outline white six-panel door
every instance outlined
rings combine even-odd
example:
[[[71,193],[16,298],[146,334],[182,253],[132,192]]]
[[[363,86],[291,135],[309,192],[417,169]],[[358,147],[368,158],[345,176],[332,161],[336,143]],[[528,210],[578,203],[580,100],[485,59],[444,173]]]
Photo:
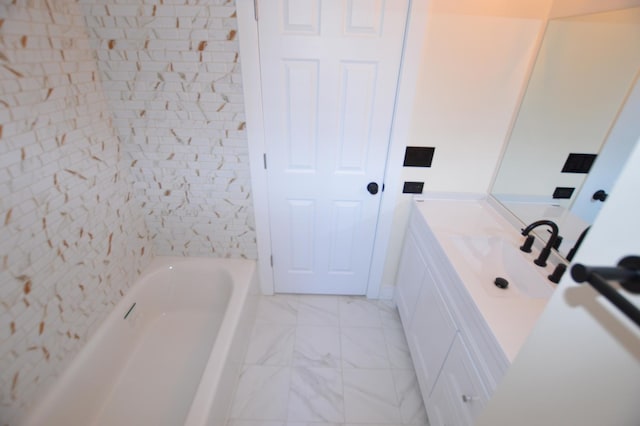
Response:
[[[408,5],[408,0],[262,0],[258,6],[258,22],[271,234],[275,292],[339,294],[365,294],[375,234],[396,91]],[[380,191],[372,195],[366,188],[371,181],[377,183]]]

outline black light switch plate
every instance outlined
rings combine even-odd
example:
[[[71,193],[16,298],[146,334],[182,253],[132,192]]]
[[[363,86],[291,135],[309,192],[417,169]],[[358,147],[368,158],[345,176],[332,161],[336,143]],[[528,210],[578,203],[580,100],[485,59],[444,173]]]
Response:
[[[556,187],[553,194],[553,198],[556,199],[567,199],[571,198],[572,195],[575,189],[576,188],[570,187]]]
[[[564,173],[588,173],[594,162],[597,156],[596,154],[586,154],[570,153],[561,171]]]
[[[414,147],[408,146],[405,151],[405,155],[404,159],[403,166],[414,167],[431,167],[435,149],[434,147]]]
[[[424,185],[424,182],[404,182],[403,193],[422,194]]]

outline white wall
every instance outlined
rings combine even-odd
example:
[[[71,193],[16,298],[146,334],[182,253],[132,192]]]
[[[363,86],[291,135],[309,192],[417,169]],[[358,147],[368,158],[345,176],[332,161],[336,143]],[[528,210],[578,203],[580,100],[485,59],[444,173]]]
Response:
[[[231,257],[256,258],[256,240],[249,169],[249,159],[239,58],[238,32],[235,2],[222,0],[204,1],[179,0],[163,2],[136,0],[81,0],[103,85],[134,183],[136,201],[141,206],[152,235],[155,252],[160,255]]]
[[[640,0],[561,0],[553,0],[549,15],[550,19],[593,13],[640,6]]]
[[[636,425],[640,416],[638,397],[640,393],[640,329],[586,284],[578,285],[566,273],[542,316],[479,420],[478,424],[490,426],[513,425]],[[640,255],[640,199],[637,188],[640,177],[640,143],[635,148],[597,219],[574,260],[585,265],[612,266],[626,255]],[[636,305],[640,307],[640,295],[631,295],[623,290],[624,295]]]
[[[418,85],[407,144],[411,146],[430,146],[436,148],[432,168],[402,168],[402,181],[425,181],[424,191],[487,193],[533,60],[537,44],[544,29],[544,18],[548,12],[549,2],[523,2],[517,7],[512,2],[494,1],[479,6],[478,2],[459,1],[455,2],[432,1],[426,28]],[[404,194],[398,196],[382,285],[394,285],[398,258],[408,218],[410,195]],[[399,188],[388,188],[401,193],[401,182]]]
[[[414,107],[412,124],[408,144],[414,146],[432,146],[436,148],[432,167],[427,169],[404,168],[404,178],[425,180],[425,189],[429,191],[445,191],[486,192],[491,181],[519,96],[542,24],[541,20],[531,19],[487,16],[436,14],[429,20],[420,82]]]
[[[114,129],[80,7],[74,0],[57,0],[53,2],[4,2],[0,7],[0,167],[0,373],[0,425],[18,424],[27,409],[66,367],[125,293],[152,256],[153,250],[143,214],[133,200],[133,188],[127,180],[128,164],[122,161],[121,144]]]

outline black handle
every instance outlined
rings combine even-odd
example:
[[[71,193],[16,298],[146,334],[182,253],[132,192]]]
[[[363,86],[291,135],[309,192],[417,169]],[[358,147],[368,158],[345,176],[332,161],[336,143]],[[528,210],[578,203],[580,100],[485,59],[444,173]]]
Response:
[[[640,293],[640,257],[636,256],[627,256],[620,261],[617,268],[613,267],[592,267],[576,264],[571,268],[571,276],[577,283],[587,282],[595,289],[612,303],[640,327],[640,311],[637,307],[618,292],[615,288],[608,284],[607,280],[612,280],[619,281],[622,287],[631,292],[636,293]]]
[[[559,263],[554,270],[552,274],[548,275],[548,279],[552,282],[558,284],[567,268],[567,267],[568,266],[563,263]]]
[[[598,190],[593,194],[592,199],[595,200],[603,202],[605,201],[608,195],[604,190]]]
[[[367,189],[370,194],[374,195],[378,193],[379,189],[379,188],[378,184],[374,182],[370,182],[367,186]]]
[[[586,266],[579,264],[575,264],[571,270],[571,275],[574,280],[579,283],[588,281],[591,276],[595,274],[606,280],[614,280],[619,281],[620,285],[628,291],[636,294],[640,294],[640,256],[626,256],[618,262],[617,267],[596,267]]]
[[[531,253],[532,252],[532,248],[534,241],[534,236],[532,235],[528,235],[524,243],[520,248],[520,250],[527,253]]]

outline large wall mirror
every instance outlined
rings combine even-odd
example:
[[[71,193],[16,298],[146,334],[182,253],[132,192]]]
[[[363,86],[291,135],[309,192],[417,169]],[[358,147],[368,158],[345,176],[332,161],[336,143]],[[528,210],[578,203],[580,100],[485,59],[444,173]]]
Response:
[[[591,224],[614,183],[621,168],[640,136],[640,7],[549,20],[533,70],[492,189],[492,195],[524,223],[546,218],[557,222],[564,238],[559,250],[564,255],[571,249],[583,230]]]

